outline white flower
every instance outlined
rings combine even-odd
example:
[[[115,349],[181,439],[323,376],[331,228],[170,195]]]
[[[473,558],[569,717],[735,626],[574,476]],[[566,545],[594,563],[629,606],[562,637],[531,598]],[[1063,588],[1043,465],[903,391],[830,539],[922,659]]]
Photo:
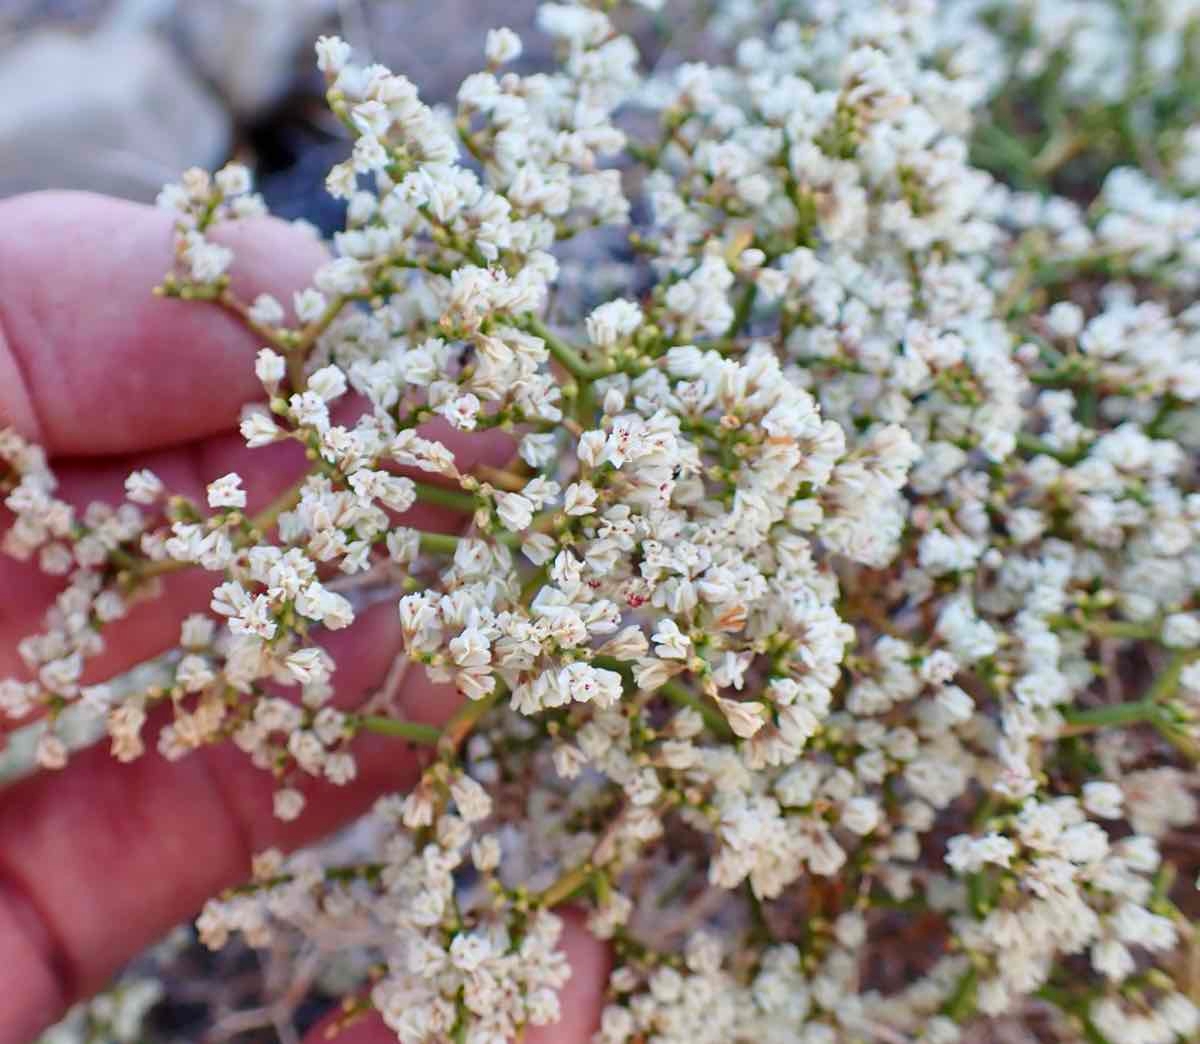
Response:
[[[219,189],[227,196],[238,196],[249,192],[252,187],[251,175],[249,170],[245,165],[238,163],[230,163],[217,172],[214,179]]]
[[[318,67],[322,72],[335,75],[343,70],[350,58],[351,48],[346,42],[337,37],[321,36],[316,43],[316,50],[318,61]]]
[[[1193,648],[1200,645],[1200,618],[1197,614],[1181,613],[1175,613],[1168,616],[1163,624],[1162,633],[1163,643],[1171,647],[1180,648]]]
[[[351,111],[351,120],[362,134],[383,137],[388,133],[392,123],[392,115],[388,107],[380,101],[373,99],[356,105]]]
[[[610,707],[618,702],[622,694],[621,675],[609,670],[596,668],[584,663],[573,663],[564,669],[558,681],[562,691],[572,699],[581,702],[594,702],[601,707]]]
[[[314,275],[314,282],[318,290],[328,295],[334,296],[338,295],[349,296],[364,292],[367,288],[367,272],[362,262],[352,257],[339,257],[321,266]],[[360,143],[366,141],[374,139],[360,139]],[[360,155],[357,147],[355,156]]]
[[[551,433],[538,434],[530,433],[523,437],[520,444],[520,456],[532,468],[543,468],[552,461],[557,451],[555,436]]]
[[[284,788],[274,792],[273,803],[274,813],[277,818],[286,821],[292,821],[299,817],[306,803],[304,796],[301,792],[293,788]]]
[[[355,615],[351,604],[346,598],[315,582],[302,589],[296,596],[295,605],[297,611],[312,620],[320,622],[326,627],[332,630],[344,629],[352,623]]]
[[[189,232],[186,236],[187,245],[182,255],[188,263],[191,277],[198,283],[209,284],[217,282],[226,272],[232,263],[234,255],[231,249],[208,241],[199,232]]]
[[[283,433],[268,413],[261,410],[251,410],[245,414],[239,425],[239,430],[248,447],[252,449],[272,444],[283,437]]]
[[[304,684],[326,681],[330,674],[332,665],[327,653],[315,646],[294,651],[286,657],[286,664],[291,675],[297,682]]]
[[[1181,993],[1170,993],[1161,1002],[1159,1011],[1167,1025],[1179,1036],[1185,1039],[1195,1033],[1200,1023],[1200,1013],[1191,999]]]
[[[502,525],[511,532],[522,532],[528,529],[532,522],[534,507],[528,498],[520,494],[498,492],[495,497],[498,515]]]
[[[494,65],[501,65],[506,64],[520,57],[523,48],[520,37],[512,30],[506,27],[488,30],[485,51],[488,62]]]
[[[961,835],[951,838],[948,845],[946,863],[959,874],[970,874],[978,871],[986,864],[994,864],[1003,867],[1007,866],[1017,850],[1013,842],[1009,838],[993,833],[980,838]]]
[[[1084,327],[1084,315],[1082,310],[1075,302],[1061,301],[1051,307],[1046,317],[1047,324],[1055,336],[1063,338],[1072,338],[1077,337]]]
[[[286,317],[282,304],[272,295],[263,293],[258,295],[252,303],[248,311],[249,316],[254,322],[264,326],[277,326],[282,324]]]
[[[495,836],[489,834],[480,838],[473,844],[471,852],[474,865],[481,872],[485,873],[493,871],[500,865],[501,855],[501,848]]]
[[[1121,817],[1124,795],[1119,785],[1103,781],[1089,781],[1084,784],[1083,789],[1084,805],[1091,814],[1106,819],[1117,819]]]
[[[588,482],[571,483],[564,492],[564,510],[568,515],[577,516],[587,515],[594,512],[598,496],[596,491]]]
[[[1108,939],[1096,943],[1091,949],[1091,961],[1094,968],[1112,981],[1121,982],[1134,971],[1136,964],[1133,957],[1125,946],[1115,939]]]
[[[661,621],[651,638],[658,656],[665,659],[685,659],[691,654],[691,640],[681,632],[674,620],[668,618]]]
[[[869,798],[853,798],[843,806],[840,822],[842,826],[858,835],[866,835],[874,831],[880,822],[881,816],[880,810],[876,802]]]
[[[151,470],[143,469],[132,473],[125,480],[125,487],[127,498],[136,503],[151,505],[163,495],[164,489],[162,481]]]
[[[294,295],[293,307],[298,318],[305,323],[315,322],[324,314],[328,306],[325,296],[318,290],[310,288]]]
[[[36,745],[35,758],[37,763],[41,768],[49,770],[60,770],[66,767],[68,756],[67,748],[63,741],[53,732],[47,730],[41,733]]]
[[[718,698],[717,703],[734,734],[743,739],[749,739],[758,733],[765,723],[768,711],[765,705],[757,702],[741,701]]]
[[[329,754],[324,763],[324,772],[325,778],[335,785],[343,786],[353,781],[357,776],[357,763],[353,755],[345,750]]]
[[[486,937],[476,933],[457,935],[450,946],[450,957],[454,966],[465,972],[474,972],[492,956],[492,948]]]
[[[438,412],[448,420],[452,426],[462,431],[474,431],[482,404],[474,394],[470,393],[457,397],[438,407]]]
[[[490,642],[486,635],[477,629],[469,628],[450,641],[448,649],[456,665],[462,668],[475,668],[487,666],[491,661]]]
[[[479,783],[468,776],[463,775],[456,778],[451,785],[451,793],[461,816],[470,824],[486,819],[491,815],[492,803],[487,793]]]
[[[247,499],[245,491],[241,489],[241,477],[235,473],[230,473],[210,483],[207,487],[207,502],[211,508],[227,508],[240,509],[246,507]]]
[[[596,308],[587,318],[586,323],[588,338],[594,345],[604,348],[612,347],[620,340],[629,336],[642,324],[644,317],[642,310],[635,302],[623,299],[616,299]]]
[[[195,650],[204,649],[212,642],[215,631],[215,626],[212,620],[200,614],[192,614],[185,618],[181,626],[180,643],[183,647]]]
[[[330,365],[317,370],[309,376],[307,384],[308,388],[326,402],[330,402],[339,398],[345,394],[348,386],[345,374],[336,366]]]
[[[258,353],[256,358],[255,371],[257,377],[271,395],[273,394],[286,374],[286,362],[282,356],[268,348],[262,348]]]

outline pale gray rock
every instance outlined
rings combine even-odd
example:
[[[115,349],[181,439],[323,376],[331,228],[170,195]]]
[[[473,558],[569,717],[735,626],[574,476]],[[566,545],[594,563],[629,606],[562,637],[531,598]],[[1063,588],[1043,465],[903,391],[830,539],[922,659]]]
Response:
[[[164,182],[174,179],[189,166],[210,167],[221,162],[228,151],[232,124],[222,105],[197,78],[168,43],[150,33],[109,30],[81,37],[48,29],[27,37],[0,55],[0,196],[37,189],[84,189],[150,201]]]
[[[453,103],[461,79],[484,66],[484,46],[487,29],[507,26],[522,36],[526,51],[519,68],[544,67],[550,62],[552,54],[548,38],[534,29],[537,0],[379,0],[360,5],[362,27],[347,23],[346,36],[350,43],[367,51],[371,59],[381,62],[416,83],[425,102]]]
[[[331,0],[189,0],[175,4],[171,24],[186,53],[204,75],[216,86],[237,117],[253,119],[265,113],[287,93],[302,62],[308,68],[314,67],[313,45],[317,36],[332,25],[337,5]]]

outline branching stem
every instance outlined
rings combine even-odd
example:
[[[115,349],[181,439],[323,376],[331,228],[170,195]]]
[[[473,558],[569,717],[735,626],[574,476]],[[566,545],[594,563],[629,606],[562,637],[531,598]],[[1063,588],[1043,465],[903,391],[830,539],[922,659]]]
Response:
[[[610,362],[588,362],[578,350],[554,334],[538,317],[530,316],[525,319],[523,324],[528,331],[543,340],[551,354],[572,376],[581,381],[593,381],[613,373],[615,369]]]
[[[443,736],[442,730],[432,725],[401,720],[379,715],[366,715],[358,717],[351,718],[348,724],[355,729],[381,735],[404,739],[415,744],[431,746],[437,745]]]

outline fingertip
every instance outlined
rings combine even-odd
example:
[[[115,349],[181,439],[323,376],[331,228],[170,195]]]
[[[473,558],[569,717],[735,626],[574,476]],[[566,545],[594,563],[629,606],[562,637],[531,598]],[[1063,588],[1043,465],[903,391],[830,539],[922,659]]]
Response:
[[[215,305],[167,299],[152,294],[173,264],[173,217],[161,209],[88,193],[41,192],[0,202],[0,421],[47,445],[53,453],[91,456],[165,446],[232,427],[243,403],[262,394],[251,365],[260,342],[240,321]],[[297,226],[267,217],[222,225],[212,235],[236,251],[230,277],[239,295],[249,300],[268,292],[286,304],[292,292],[304,288],[326,255],[319,240]]]
[[[574,909],[559,913],[565,922],[560,947],[570,962],[572,974],[560,997],[561,1017],[559,1022],[549,1026],[532,1028],[526,1036],[526,1044],[588,1044],[599,1025],[611,964],[611,956],[607,946],[588,932],[583,915]]]
[[[499,467],[509,462],[516,451],[516,442],[513,436],[499,430],[474,433],[458,431],[443,418],[439,417],[422,425],[419,431],[422,437],[440,442],[454,453],[456,466],[465,473],[482,464]]]
[[[561,995],[562,1016],[559,1022],[549,1026],[530,1028],[524,1039],[524,1044],[589,1044],[599,1024],[611,961],[608,947],[587,932],[583,918],[577,911],[563,913],[564,931],[559,945],[571,963],[572,975]],[[341,1012],[332,1012],[305,1036],[305,1044],[395,1044],[396,1037],[377,1013],[354,1020],[338,1030]]]
[[[235,261],[230,271],[231,288],[240,298],[250,301],[260,293],[269,293],[276,297],[291,316],[291,294],[308,286],[316,269],[329,258],[327,247],[311,226],[267,216],[224,223],[214,227],[211,238],[234,251]]]
[[[341,1011],[335,1011],[327,1016],[305,1035],[303,1044],[395,1044],[397,1037],[385,1024],[378,1014],[372,1013],[343,1023],[345,1017]]]

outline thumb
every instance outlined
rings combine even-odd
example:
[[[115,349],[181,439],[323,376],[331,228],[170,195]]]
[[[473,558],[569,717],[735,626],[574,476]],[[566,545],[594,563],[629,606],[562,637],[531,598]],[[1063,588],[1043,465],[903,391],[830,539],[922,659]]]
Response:
[[[581,917],[573,913],[564,913],[564,928],[560,946],[570,962],[572,974],[560,997],[562,1012],[561,1021],[550,1026],[531,1028],[524,1038],[524,1044],[589,1044],[598,1026],[611,962],[609,949],[586,931]],[[337,1031],[337,1016],[333,1015],[322,1021],[305,1038],[305,1044],[396,1044],[396,1035],[383,1022],[380,1016],[373,1014],[352,1024],[343,1030]]]

